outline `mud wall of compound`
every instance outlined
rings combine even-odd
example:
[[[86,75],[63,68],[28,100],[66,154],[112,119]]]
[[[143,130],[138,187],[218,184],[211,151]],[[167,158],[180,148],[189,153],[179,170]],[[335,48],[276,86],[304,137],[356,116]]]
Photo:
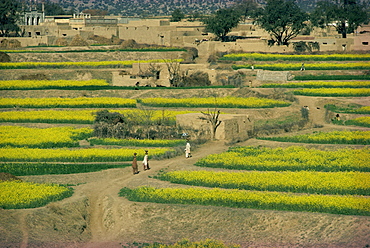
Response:
[[[124,51],[104,52],[83,52],[79,53],[73,52],[68,53],[68,50],[61,53],[8,53],[11,59],[11,62],[71,62],[94,61],[110,61],[145,60],[164,59],[168,58],[175,59],[180,58],[184,51],[158,52],[128,52]],[[79,47],[75,47],[76,50],[80,49]]]

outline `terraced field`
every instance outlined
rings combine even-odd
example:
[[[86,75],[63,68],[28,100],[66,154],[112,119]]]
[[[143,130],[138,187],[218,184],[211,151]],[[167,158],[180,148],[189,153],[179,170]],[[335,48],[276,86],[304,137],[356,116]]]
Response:
[[[296,76],[313,75],[318,78],[309,82],[297,81],[281,84],[259,83],[260,87],[251,88],[189,89],[141,89],[103,88],[109,86],[106,74],[87,83],[95,89],[88,91],[84,80],[80,86],[78,80],[62,81],[61,86],[49,81],[10,81],[19,69],[24,74],[45,73],[45,68],[1,69],[3,75],[0,82],[1,105],[0,120],[0,172],[13,174],[24,182],[5,181],[0,184],[0,247],[120,247],[137,242],[150,242],[173,243],[182,239],[196,241],[211,239],[247,247],[364,247],[370,244],[369,155],[369,127],[362,124],[369,116],[368,80],[320,80],[322,73],[309,70],[296,72]],[[169,140],[141,140],[137,142],[121,139],[95,139],[92,128],[95,111],[104,109],[118,111],[126,114],[140,111],[139,105],[159,112],[152,116],[154,122],[167,110],[167,125],[174,125],[174,115],[183,113],[204,111],[213,105],[201,105],[206,99],[215,95],[224,100],[223,112],[252,114],[256,116],[255,128],[274,125],[278,131],[271,128],[243,142],[231,144],[224,140],[212,141],[197,145],[193,142],[192,158],[185,159],[183,152],[185,141],[180,138]],[[337,62],[325,59],[325,63],[341,64],[341,68],[327,67],[327,74],[358,75],[365,69],[348,65],[356,63],[367,66],[367,58]],[[305,126],[294,132],[285,132],[280,119],[293,115],[293,119],[306,118]],[[22,191],[29,190],[40,199],[32,202],[17,194],[13,187]],[[132,156],[135,151],[138,155],[140,173],[133,176],[131,165]],[[141,162],[145,150],[149,150],[151,170],[144,171]],[[276,96],[276,87],[281,88],[283,93],[293,95],[297,101],[289,101]],[[51,193],[60,190],[64,192],[51,197],[40,193],[45,189]],[[322,95],[304,94],[300,92],[316,88]],[[300,115],[303,106],[309,109],[308,113]],[[49,74],[58,73],[58,69],[50,68]],[[192,105],[187,104],[192,97],[196,99]],[[245,93],[258,98],[247,98]],[[316,58],[313,63],[324,62]],[[296,58],[292,63],[301,64]],[[348,68],[342,72],[344,63]],[[180,98],[188,100],[182,104]]]

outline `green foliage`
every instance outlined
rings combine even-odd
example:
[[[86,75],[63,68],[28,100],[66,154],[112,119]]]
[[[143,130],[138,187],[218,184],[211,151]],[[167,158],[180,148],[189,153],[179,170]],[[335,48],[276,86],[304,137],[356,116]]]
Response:
[[[370,81],[307,81],[305,82],[301,82],[279,83],[270,83],[264,84],[259,87],[264,88],[370,88]]]
[[[124,188],[120,191],[119,195],[127,198],[131,201],[164,203],[167,204],[189,204],[206,205],[239,208],[266,209],[288,211],[302,211],[330,213],[335,214],[358,215],[370,216],[370,210],[368,206],[369,202],[368,198],[362,196],[334,195],[304,194],[295,194],[284,192],[254,191],[249,191],[233,189],[228,189],[212,188],[212,189],[193,187],[183,188],[156,188],[147,186],[143,186],[133,189]]]
[[[302,107],[301,110],[301,115],[303,119],[308,120],[309,120],[309,109],[306,107]]]
[[[311,51],[315,50],[319,51],[320,49],[319,43],[317,42],[308,42],[300,41],[298,42],[294,42],[293,45],[295,51],[298,52],[313,52]]]
[[[233,28],[238,26],[240,19],[241,18],[240,13],[236,12],[233,8],[223,8],[225,9],[220,9],[214,14],[208,17],[205,17],[202,22],[206,25],[205,26],[206,30],[216,35],[219,40],[223,41],[227,41],[227,35],[231,30]]]
[[[172,15],[170,19],[170,22],[178,22],[182,20],[185,16],[185,14],[179,9],[175,9],[172,13]]]
[[[168,140],[153,140],[141,139],[143,140],[135,139],[99,139],[95,138],[89,140],[90,144],[95,145],[115,145],[131,147],[168,147],[183,146],[184,144],[184,140],[180,139]]]
[[[121,163],[123,162],[115,163],[107,163],[101,162],[103,163],[0,163],[0,171],[12,174],[18,176],[38,175],[57,174],[66,174],[83,173],[99,171],[114,168],[124,168],[132,165],[130,163]]]
[[[309,75],[296,75],[294,76],[294,80],[300,81],[313,80],[370,80],[370,75],[329,75],[325,74],[315,75],[311,75],[307,74]]]
[[[0,62],[10,62],[11,60],[9,55],[4,52],[1,52],[0,50]]]
[[[235,11],[239,13],[242,17],[245,20],[250,17],[254,17],[256,14],[258,7],[257,3],[253,0],[238,0],[233,7]]]
[[[209,81],[209,77],[208,73],[199,71],[196,72],[191,74],[187,76],[183,77],[183,81],[181,86],[183,85],[184,87],[201,86],[209,86],[211,83],[210,79]]]
[[[281,0],[268,0],[267,4],[264,8],[259,14],[256,20],[257,24],[267,31],[271,35],[272,39],[272,44],[275,43],[278,45],[288,45],[290,40],[298,35],[301,31],[306,25],[305,23],[308,19],[308,15],[302,11],[300,9],[293,1]]]
[[[284,142],[309,143],[326,144],[347,144],[366,145],[370,145],[370,132],[362,131],[335,131],[331,132],[318,132],[310,134],[298,135],[294,136],[272,137],[261,137],[258,139],[269,140]],[[335,124],[343,124],[343,121],[337,120]]]
[[[364,106],[356,104],[351,104],[344,106],[339,106],[332,104],[328,104],[324,106],[327,110],[337,113],[343,113],[362,114],[370,114],[370,107],[368,106]]]
[[[65,15],[67,14],[64,10],[59,4],[52,2],[49,0],[48,0],[44,2],[44,5],[45,15],[49,16],[60,15]],[[41,9],[41,3],[39,3],[38,6],[39,9]]]
[[[94,123],[103,123],[112,124],[114,125],[118,123],[124,123],[126,122],[125,118],[122,114],[115,112],[110,112],[107,110],[101,110],[96,113],[96,115]]]
[[[369,149],[352,149],[348,148],[331,151],[324,151],[296,146],[291,146],[286,148],[248,147],[231,147],[228,152],[218,154],[213,154],[198,160],[195,164],[196,166],[205,167],[239,170],[281,171],[301,171],[305,170],[314,171],[355,171],[370,172],[369,161]]]
[[[355,0],[332,0],[328,1],[322,1],[318,2],[315,9],[311,15],[311,20],[314,25],[323,28],[334,23],[336,29],[338,33],[342,34],[342,38],[347,38],[347,34],[352,33],[362,24],[369,21],[368,9],[365,4],[360,4]]]
[[[289,192],[319,194],[337,194],[344,195],[348,194],[355,195],[370,195],[370,184],[365,182],[370,181],[370,174],[362,172],[320,172],[304,171],[292,172],[288,171],[282,172],[278,171],[266,172],[262,173],[259,171],[237,172],[213,171],[199,170],[201,171],[182,171],[173,171],[159,174],[153,178],[173,183],[204,187],[249,190]],[[365,183],[360,184],[358,182],[360,181]]]
[[[16,32],[17,34],[20,30],[19,25],[18,27],[17,22],[19,18],[18,11],[20,6],[20,2],[16,0],[1,0],[0,3],[0,37],[4,37],[8,36],[12,32]]]

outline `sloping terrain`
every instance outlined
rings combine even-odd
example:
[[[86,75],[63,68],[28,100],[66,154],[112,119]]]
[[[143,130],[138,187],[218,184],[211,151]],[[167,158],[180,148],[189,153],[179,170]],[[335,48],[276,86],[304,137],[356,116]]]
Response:
[[[227,208],[223,207],[132,202],[117,195],[122,187],[133,187],[145,185],[157,187],[184,187],[151,178],[161,170],[195,170],[200,169],[193,165],[197,160],[211,154],[226,151],[230,145],[225,141],[208,141],[192,151],[193,157],[187,160],[182,156],[160,161],[151,160],[151,170],[145,172],[141,166],[139,175],[133,175],[131,167],[77,174],[32,176],[19,177],[24,181],[73,185],[74,191],[73,196],[58,202],[51,203],[44,207],[32,209],[6,210],[0,209],[0,247],[42,247],[93,248],[98,247],[117,248],[137,242],[155,242],[172,243],[184,238],[192,240],[216,239],[229,243],[236,243],[244,247],[365,247],[370,244],[370,217],[316,213]],[[150,90],[134,91],[127,90],[91,91],[46,90],[12,91],[0,91],[1,97],[47,97],[116,96],[128,98],[151,97],[185,97],[190,96],[203,97],[217,94],[221,96],[233,95],[242,96],[269,95],[273,89],[244,89],[237,89]],[[354,102],[369,105],[369,98],[329,98],[299,96],[297,101],[291,107],[257,110],[227,109],[233,113],[252,113],[261,118],[273,118],[298,112],[302,106],[310,106],[310,124],[323,127],[296,132],[292,134],[316,131],[327,131],[339,129],[369,129],[363,128],[330,125],[325,120],[325,111],[323,107],[328,101]],[[251,139],[234,145],[284,147],[292,145],[288,143]],[[346,147],[350,145],[326,145],[304,144],[305,146],[322,148],[331,147]],[[18,124],[20,125],[38,127],[50,127],[54,124]],[[28,73],[37,73],[36,69]]]

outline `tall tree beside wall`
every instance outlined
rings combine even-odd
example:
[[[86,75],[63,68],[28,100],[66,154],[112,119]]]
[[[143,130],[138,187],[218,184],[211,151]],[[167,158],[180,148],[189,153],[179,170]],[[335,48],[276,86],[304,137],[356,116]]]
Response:
[[[357,3],[357,0],[330,0],[328,1],[322,1],[318,2],[315,9],[311,15],[311,20],[314,25],[318,27],[324,28],[330,25],[334,24],[335,27],[339,34],[341,34],[343,38],[347,38],[347,34],[354,33],[355,31],[361,24],[369,22],[369,6],[364,4]]]
[[[48,0],[44,2],[44,5],[45,15],[49,16],[60,15],[65,15],[67,14],[64,10],[59,4],[51,2],[52,1]],[[40,2],[38,8],[41,9],[41,4]]]
[[[241,16],[243,21],[244,21],[250,17],[252,17],[253,18],[256,14],[258,7],[257,2],[256,4],[255,0],[238,0],[233,7],[235,11],[239,12]]]
[[[185,18],[185,14],[179,9],[175,9],[172,13],[172,15],[170,19],[171,22],[178,22]]]
[[[20,30],[19,25],[18,27],[17,22],[19,18],[19,14],[20,2],[16,0],[1,0],[0,3],[0,36],[3,37],[7,37],[13,32],[17,35]]]
[[[220,9],[214,14],[210,16],[204,18],[202,21],[205,25],[205,29],[209,32],[210,32],[216,35],[218,39],[219,40],[223,41],[227,41],[227,35],[232,29],[233,28],[237,27],[241,18],[241,13],[237,11],[236,12],[234,8],[223,8],[225,9]]]
[[[269,33],[271,36],[271,40],[270,44],[284,45],[288,45],[290,40],[296,37],[306,26],[306,22],[308,19],[308,15],[299,8],[293,1],[287,0],[268,0],[266,6],[257,13],[256,23]]]

